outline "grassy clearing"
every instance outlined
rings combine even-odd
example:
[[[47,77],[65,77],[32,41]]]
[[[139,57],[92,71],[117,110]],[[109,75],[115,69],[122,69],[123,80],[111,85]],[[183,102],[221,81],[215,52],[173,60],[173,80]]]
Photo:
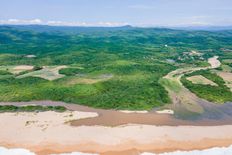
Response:
[[[226,64],[228,64],[232,63],[232,59],[224,59],[222,62]]]
[[[92,77],[94,76],[88,77],[87,75],[77,76],[66,77],[65,79],[62,79],[62,84],[69,86],[79,84],[94,84],[100,82],[106,81],[114,77],[112,76],[114,75],[110,75],[109,74],[105,75],[101,75],[94,77],[96,76]]]
[[[168,90],[173,91],[177,93],[181,90],[181,86],[179,82],[175,80],[168,79],[164,78],[162,78],[161,80],[160,78],[160,83]]]
[[[20,74],[22,72],[28,71],[32,71],[34,67],[30,65],[20,65],[16,66],[0,66],[0,71],[5,71],[9,72],[13,74]]]
[[[218,86],[217,84],[210,80],[209,80],[203,76],[201,75],[197,75],[193,76],[187,77],[187,80],[191,81],[193,84],[200,84],[205,85]]]
[[[16,78],[23,78],[32,76],[33,77],[39,77],[47,80],[51,80],[50,81],[58,79],[64,77],[64,75],[59,74],[59,70],[67,67],[65,66],[44,66],[41,70],[30,72],[19,76]]]
[[[228,65],[223,65],[225,64],[221,65],[221,67],[217,70],[220,70],[226,72],[232,72],[232,67]]]

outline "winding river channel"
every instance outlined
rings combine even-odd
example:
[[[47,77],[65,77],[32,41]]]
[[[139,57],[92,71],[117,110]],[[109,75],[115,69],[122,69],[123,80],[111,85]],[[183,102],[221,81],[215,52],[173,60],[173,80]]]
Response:
[[[158,113],[156,109],[152,110],[148,112],[126,112],[111,110],[96,109],[88,107],[75,104],[68,104],[63,102],[51,101],[42,101],[20,102],[0,102],[0,105],[13,105],[17,106],[34,105],[64,106],[69,110],[81,111],[88,112],[97,112],[99,116],[93,118],[89,118],[73,121],[72,120],[71,125],[76,126],[80,126],[84,125],[89,126],[95,125],[108,126],[116,126],[128,124],[135,124],[158,125],[167,125],[171,126],[182,125],[207,126],[220,125],[225,125],[232,124],[232,103],[220,104],[215,104],[199,98],[194,94],[187,89],[181,84],[180,79],[184,74],[203,69],[211,69],[216,68],[220,66],[220,62],[216,56],[207,61],[212,65],[209,67],[187,68],[174,70],[164,77],[164,79],[175,83],[181,88],[177,91],[174,91],[168,87],[164,86],[167,90],[172,100],[172,104],[167,105],[161,108],[161,110],[169,110],[174,112],[174,114],[166,113]]]

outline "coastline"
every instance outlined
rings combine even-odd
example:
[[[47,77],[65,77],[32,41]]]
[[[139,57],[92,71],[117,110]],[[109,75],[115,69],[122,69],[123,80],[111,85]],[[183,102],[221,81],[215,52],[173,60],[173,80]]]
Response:
[[[126,113],[116,110],[97,109],[81,105],[62,102],[45,100],[46,101],[41,101],[19,102],[0,102],[0,105],[6,105],[23,106],[30,105],[53,106],[63,106],[67,109],[71,111],[90,112],[98,113],[99,117],[80,119],[82,120],[75,120],[71,121],[71,126],[109,126],[113,127],[114,126],[118,126],[130,124],[152,125],[161,126],[209,126],[228,125],[232,125],[232,115],[230,112],[232,109],[232,103],[228,103],[220,105],[218,104],[207,104],[207,108],[212,110],[213,113],[203,113],[202,117],[199,117],[199,119],[184,119],[176,118],[174,114],[162,113],[157,113],[157,110],[152,110],[145,113],[138,113],[134,112]],[[215,112],[216,109],[218,113],[217,116]]]
[[[145,152],[155,153],[155,154],[171,152],[180,151],[184,151],[203,150],[212,148],[217,147],[229,147],[232,143],[232,138],[219,137],[214,139],[209,139],[203,136],[201,140],[185,140],[187,139],[179,140],[174,140],[166,139],[161,143],[157,141],[151,142],[137,142],[125,139],[125,142],[117,145],[115,144],[102,144],[94,143],[89,141],[83,142],[79,144],[72,144],[65,141],[59,142],[43,142],[36,144],[32,145],[31,142],[35,142],[33,140],[26,143],[13,143],[9,142],[5,143],[0,143],[0,145],[9,148],[24,148],[36,153],[38,155],[60,154],[65,153],[70,154],[73,152],[79,152],[95,154],[106,155],[114,155],[118,154],[123,155],[139,155]]]
[[[182,150],[168,152],[158,153],[146,152],[142,152],[142,153],[138,150],[134,149],[118,152],[112,152],[100,153],[103,155],[119,155],[117,154],[124,155],[184,155],[194,155],[199,154],[203,155],[207,154],[222,155],[230,155],[232,151],[232,145],[231,145],[227,147],[214,147],[206,149],[199,150],[181,151]],[[30,151],[26,149],[18,148],[14,148],[10,149],[3,147],[0,146],[0,154],[7,155],[20,155],[18,154],[27,155],[36,155],[35,153]],[[65,153],[54,153],[50,154],[48,153],[52,151],[46,151],[40,152],[40,154],[59,155],[98,155],[100,154],[92,153],[75,152]]]
[[[145,152],[161,153],[182,150],[188,151],[193,150],[200,150],[215,147],[227,147],[232,144],[232,135],[230,131],[232,130],[232,125],[214,126],[160,126],[152,125],[130,124],[113,127],[99,126],[71,126],[68,122],[74,120],[81,120],[84,118],[95,118],[99,116],[96,113],[75,111],[76,112],[69,112],[63,113],[51,112],[27,113],[23,112],[19,113],[0,113],[0,124],[1,128],[0,137],[0,146],[11,148],[22,148],[27,149],[39,155],[45,155],[55,153],[69,153],[78,151],[79,152],[96,153],[106,155],[113,155],[119,153],[123,155],[126,151],[128,155],[137,152],[137,154]]]

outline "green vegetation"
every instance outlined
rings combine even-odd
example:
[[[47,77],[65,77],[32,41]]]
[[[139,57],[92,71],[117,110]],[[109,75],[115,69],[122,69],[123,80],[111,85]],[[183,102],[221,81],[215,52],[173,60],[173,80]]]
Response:
[[[181,86],[178,82],[178,81],[167,79],[163,79],[165,78],[161,79],[160,78],[160,83],[168,89],[173,91],[177,93],[181,90]]]
[[[39,66],[34,66],[33,71],[37,71],[43,69],[43,67]]]
[[[232,72],[232,59],[225,59],[222,61],[222,65],[218,68],[218,70],[228,72]]]
[[[116,28],[92,28],[68,27],[29,26],[0,26],[0,101],[18,101],[47,100],[62,101],[108,109],[129,109],[134,110],[145,109],[149,109],[171,103],[167,92],[161,84],[166,85],[178,92],[178,86],[175,82],[171,83],[160,80],[163,76],[176,69],[188,66],[192,67],[207,66],[207,59],[212,56],[217,55],[222,59],[231,59],[232,55],[228,52],[224,52],[223,48],[229,49],[232,48],[232,35],[231,31],[208,32],[204,31],[186,31],[166,29],[122,27]],[[10,74],[11,68],[19,65],[32,65],[35,69],[28,71],[23,71],[17,74]],[[87,81],[93,79],[105,79],[95,82],[90,82],[74,83],[77,78]],[[54,69],[54,66],[62,66],[67,65],[67,68]],[[197,51],[201,54],[191,54],[192,51]],[[34,55],[34,57],[27,57],[27,55]],[[42,66],[49,66],[43,69]]]
[[[13,74],[5,70],[0,70],[0,75],[11,75]]]
[[[63,74],[67,76],[75,76],[75,75],[83,73],[83,69],[77,68],[66,68],[59,70],[59,74]]]
[[[37,106],[39,105],[35,106],[30,105],[26,106],[21,106],[5,105],[0,105],[0,113],[3,112],[38,112],[51,111],[62,112],[66,111],[66,108],[61,106]]]
[[[211,70],[202,70],[198,71],[188,74],[181,78],[181,81],[184,85],[186,87],[191,91],[200,97],[208,100],[212,102],[223,103],[228,101],[232,101],[232,93],[228,87],[225,84],[224,80],[216,74],[211,72],[209,71]],[[188,77],[194,76],[195,75],[201,75],[217,84],[219,86],[206,85],[198,84],[194,84],[186,79]]]

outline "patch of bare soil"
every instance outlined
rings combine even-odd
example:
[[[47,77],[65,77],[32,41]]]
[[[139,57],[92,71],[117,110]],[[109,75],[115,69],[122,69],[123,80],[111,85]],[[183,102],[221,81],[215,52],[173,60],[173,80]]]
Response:
[[[28,71],[33,70],[34,66],[26,65],[18,65],[20,66],[16,66],[12,69],[12,73],[17,74],[23,71]]]
[[[210,80],[201,75],[195,75],[197,76],[192,76],[187,78],[187,80],[188,80],[195,84],[210,85],[215,86],[219,86],[217,84]]]
[[[220,67],[221,63],[218,59],[219,57],[218,56],[214,56],[214,57],[208,59],[208,62],[211,66],[211,68],[216,68]]]

